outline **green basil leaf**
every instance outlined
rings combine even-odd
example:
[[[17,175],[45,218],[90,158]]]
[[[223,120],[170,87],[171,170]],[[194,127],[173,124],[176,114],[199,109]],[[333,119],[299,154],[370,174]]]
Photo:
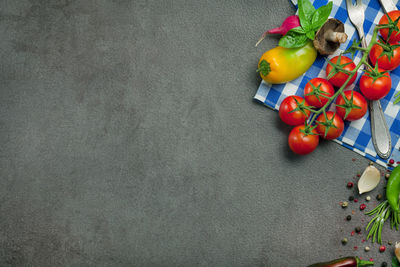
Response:
[[[305,30],[301,27],[300,26],[298,27],[292,28],[291,31],[298,33],[300,33],[305,34]]]
[[[279,42],[279,46],[287,48],[298,48],[303,46],[307,44],[308,39],[305,33],[300,33],[291,30],[288,32],[281,38]]]
[[[315,36],[315,30],[310,30],[306,32],[307,39],[308,38],[312,40],[314,40]]]
[[[399,267],[400,266],[398,261],[396,257],[393,257],[392,260],[392,267]]]
[[[332,8],[332,2],[329,2],[328,4],[317,9],[313,15],[312,20],[312,27],[314,30],[318,30],[327,20],[331,12]]]
[[[310,28],[312,24],[312,19],[315,12],[316,11],[314,7],[310,1],[308,0],[299,0],[298,3],[299,18],[301,26],[303,27],[306,32],[308,27],[309,28]]]

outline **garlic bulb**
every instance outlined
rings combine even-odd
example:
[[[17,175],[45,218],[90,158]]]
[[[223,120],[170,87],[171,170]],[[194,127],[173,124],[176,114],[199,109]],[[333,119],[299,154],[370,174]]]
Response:
[[[368,166],[364,171],[359,180],[358,183],[359,194],[360,194],[371,191],[379,184],[380,178],[380,173],[378,169],[376,167],[372,166]]]

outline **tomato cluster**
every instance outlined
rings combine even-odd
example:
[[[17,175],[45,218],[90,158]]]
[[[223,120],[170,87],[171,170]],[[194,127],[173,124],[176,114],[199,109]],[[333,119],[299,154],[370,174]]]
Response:
[[[347,100],[346,102],[341,96],[337,98],[336,112],[328,111],[321,114],[316,118],[316,127],[307,127],[306,122],[310,116],[312,108],[320,108],[324,106],[330,98],[334,96],[335,92],[334,88],[331,82],[340,87],[347,79],[347,74],[343,73],[338,73],[331,77],[329,81],[323,78],[313,78],[307,83],[304,89],[304,98],[299,96],[292,95],[285,98],[280,105],[279,114],[282,121],[289,125],[296,126],[290,133],[288,140],[289,146],[293,152],[303,155],[310,153],[318,146],[320,137],[328,140],[337,138],[342,134],[344,127],[343,119],[352,120],[363,117],[367,107],[366,101],[359,93],[351,91],[345,91],[344,94]],[[349,64],[349,72],[356,67]],[[329,76],[331,69],[327,70],[327,76]],[[350,110],[347,113],[341,110]],[[345,105],[348,105],[347,109]]]
[[[359,85],[361,93],[351,90],[342,91],[335,94],[335,87],[343,89],[344,83],[348,86],[355,82],[357,75],[353,73],[357,67],[351,58],[341,55],[331,58],[326,68],[326,78],[313,78],[304,86],[304,97],[292,95],[285,98],[280,105],[279,114],[282,121],[295,127],[290,132],[288,140],[289,146],[293,152],[304,155],[310,153],[318,146],[320,138],[331,140],[337,138],[342,134],[344,127],[344,120],[353,121],[362,118],[367,112],[367,100],[378,100],[384,97],[389,93],[392,83],[391,78],[388,72],[400,66],[400,11],[396,10],[385,14],[380,20],[379,25],[391,25],[390,27],[378,29],[381,35],[380,39],[371,49],[368,56],[371,64],[366,68],[360,78]],[[327,104],[335,98],[335,111],[327,111]],[[315,113],[318,117],[310,119],[310,115]]]

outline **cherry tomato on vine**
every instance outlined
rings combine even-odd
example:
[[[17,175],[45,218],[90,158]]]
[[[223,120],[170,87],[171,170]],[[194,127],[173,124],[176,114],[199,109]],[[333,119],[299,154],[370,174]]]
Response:
[[[377,100],[382,98],[386,96],[389,92],[391,88],[392,83],[390,75],[386,72],[387,73],[381,74],[382,76],[375,79],[372,77],[367,73],[364,73],[361,77],[359,83],[360,89],[362,93],[367,99],[372,100]],[[378,69],[379,73],[384,71],[382,69]]]
[[[289,125],[297,125],[304,124],[305,120],[309,117],[310,113],[311,112],[304,107],[309,107],[309,105],[305,100],[305,99],[299,96],[292,95],[285,98],[282,102],[279,109],[279,115],[283,122],[284,122]]]
[[[396,68],[400,65],[400,47],[390,47],[390,50],[394,50],[392,52],[390,51],[385,51],[383,47],[378,44],[374,44],[376,45],[373,45],[369,54],[369,57],[372,64],[374,67],[377,63],[379,68],[386,70],[392,70]],[[388,45],[389,47],[389,44],[385,44]],[[389,58],[390,55],[390,60]]]
[[[344,127],[344,123],[341,117],[333,112],[331,111],[327,111],[326,114],[326,118],[324,114],[320,114],[316,120],[317,127],[316,128],[317,132],[321,135],[322,138],[329,140],[337,138],[342,134]]]
[[[337,87],[341,87],[345,82],[348,79],[349,75],[339,70],[336,71],[335,68],[330,64],[328,64],[326,68],[326,76],[329,77],[328,81],[333,85]],[[330,62],[334,64],[340,64],[343,69],[347,71],[351,71],[355,69],[356,67],[355,63],[349,58],[345,56],[341,55],[343,56],[336,56],[331,59]],[[352,84],[355,80],[357,75],[355,74],[351,79],[347,85],[348,86]],[[335,73],[336,72],[336,74],[332,74],[330,73]],[[334,75],[332,77],[329,76]],[[340,62],[339,60],[340,57]]]
[[[359,92],[348,90],[343,92],[347,100],[347,102],[340,94],[336,100],[336,114],[345,120],[354,121],[352,120],[357,120],[361,118],[366,114],[367,110],[367,102],[363,96]],[[353,101],[350,100],[353,99]]]
[[[388,15],[392,21],[396,21],[400,15],[400,11],[398,10],[394,10],[389,12],[388,11],[387,15],[385,14],[382,16],[379,22],[379,25],[388,24],[389,22]],[[393,30],[390,36],[389,43],[394,43],[400,41],[400,35],[396,34],[399,32]],[[384,40],[388,40],[389,28],[384,28],[379,30],[380,33],[384,39]],[[397,24],[398,27],[400,27],[400,21],[398,21]]]
[[[303,155],[308,154],[315,150],[319,143],[319,137],[317,131],[314,129],[309,128],[307,129],[306,130],[307,126],[303,125],[299,125],[292,129],[292,130],[289,135],[288,142],[290,148],[294,153]],[[305,133],[308,132],[308,134]]]
[[[310,105],[318,108],[322,107],[328,102],[328,98],[333,96],[335,92],[333,87],[329,82],[328,80],[321,78],[312,78],[306,85],[304,89],[304,93],[306,102]]]

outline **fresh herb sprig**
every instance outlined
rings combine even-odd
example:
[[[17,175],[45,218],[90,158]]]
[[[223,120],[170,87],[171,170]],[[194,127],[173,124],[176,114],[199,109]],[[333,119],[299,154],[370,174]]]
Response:
[[[331,12],[332,8],[332,2],[330,2],[326,5],[320,7],[316,10],[309,0],[298,0],[298,13],[301,26],[294,28],[289,31],[281,38],[278,45],[287,48],[296,48],[304,46],[309,40],[314,40],[316,31],[326,22]]]

